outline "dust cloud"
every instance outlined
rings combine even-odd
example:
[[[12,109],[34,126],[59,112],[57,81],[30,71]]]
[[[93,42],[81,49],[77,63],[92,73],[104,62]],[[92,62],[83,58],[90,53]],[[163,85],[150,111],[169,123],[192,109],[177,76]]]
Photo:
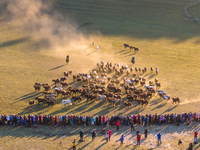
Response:
[[[4,2],[6,6],[7,10],[12,17],[15,22],[15,27],[23,32],[28,33],[32,40],[34,40],[38,45],[42,45],[42,48],[47,48],[50,50],[54,49],[55,50],[65,49],[67,47],[73,46],[76,42],[76,46],[80,43],[83,47],[87,47],[82,45],[86,39],[85,38],[81,32],[76,30],[78,26],[73,20],[73,19],[58,12],[54,9],[54,6],[52,2],[47,0],[5,0]]]

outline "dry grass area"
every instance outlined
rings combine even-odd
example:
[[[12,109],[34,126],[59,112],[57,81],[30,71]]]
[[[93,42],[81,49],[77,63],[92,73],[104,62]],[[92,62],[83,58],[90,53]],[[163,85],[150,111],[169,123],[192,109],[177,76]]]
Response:
[[[129,115],[133,113],[139,113],[144,114],[149,113],[153,114],[192,112],[199,111],[199,94],[200,72],[199,74],[200,60],[199,44],[200,36],[199,25],[185,19],[184,7],[192,1],[188,0],[183,1],[179,0],[166,1],[154,0],[142,1],[138,0],[134,1],[123,1],[119,0],[113,1],[105,1],[99,0],[92,2],[88,0],[81,2],[78,0],[69,1],[59,0],[52,0],[52,5],[43,4],[38,1],[34,1],[30,4],[25,1],[13,1],[13,2],[2,0],[0,4],[0,56],[1,60],[0,69],[0,86],[1,92],[0,103],[1,107],[0,114],[17,114],[21,115],[28,114],[53,114],[57,115],[61,114],[92,115]],[[89,73],[96,65],[100,61],[116,63],[119,62],[130,67],[148,67],[148,72],[142,75],[147,81],[152,80],[157,77],[161,84],[161,89],[165,91],[170,97],[176,96],[180,98],[181,102],[177,107],[175,104],[171,105],[172,101],[164,102],[155,94],[147,107],[140,108],[137,103],[133,101],[133,106],[126,110],[123,105],[114,107],[105,102],[93,102],[87,103],[85,99],[81,102],[71,107],[63,107],[60,103],[63,98],[59,97],[57,105],[51,106],[41,106],[35,105],[29,108],[28,101],[42,95],[41,91],[35,94],[33,86],[35,82],[47,83],[52,84],[52,79],[63,77],[63,72],[72,69],[74,74],[82,73]],[[0,135],[1,139],[2,149],[19,149],[22,144],[24,150],[31,147],[34,149],[49,149],[56,147],[63,149],[70,148],[72,139],[78,135],[70,135],[66,136],[60,135],[58,139],[56,134],[69,133],[72,131],[76,133],[81,128],[53,128],[52,131],[56,133],[52,138],[45,135],[37,134],[42,130],[46,133],[50,134],[51,130],[44,127],[36,129],[30,129],[7,127],[1,127]],[[91,144],[88,136],[85,142],[78,145],[79,148],[88,149],[109,149],[114,147],[120,147],[117,149],[152,149],[156,148],[167,149],[185,149],[192,138],[192,131],[189,126],[174,127],[170,126],[156,127],[151,130],[152,136],[158,131],[162,130],[165,135],[163,140],[166,138],[161,147],[156,147],[154,139],[149,138],[142,142],[142,146],[139,148],[133,145],[131,140],[125,140],[126,144],[121,147],[115,141],[110,144],[106,144],[102,135],[96,139],[100,144]],[[138,53],[123,48],[123,43],[127,43],[141,49]],[[177,147],[177,138],[187,136],[183,147]],[[114,138],[118,139],[122,132],[126,132],[128,138],[132,136],[128,129],[124,128],[120,134],[116,132]],[[151,74],[149,70],[150,66],[159,68],[159,73],[156,77],[155,73]],[[82,83],[73,82],[71,76],[68,80],[71,86],[81,87]],[[189,9],[189,13],[195,12],[198,17],[199,12],[198,5]],[[65,64],[65,58],[67,54],[71,55],[69,64]],[[133,66],[130,61],[133,56],[136,58],[136,62]],[[86,129],[89,136],[91,128]],[[114,73],[107,73],[113,78]],[[62,147],[58,146],[61,139]],[[147,144],[153,139],[152,145]],[[95,46],[100,46],[97,52]],[[90,44],[95,40],[95,45]],[[127,100],[123,95],[123,101]],[[125,77],[124,73],[120,78]],[[176,141],[174,144],[174,137]]]

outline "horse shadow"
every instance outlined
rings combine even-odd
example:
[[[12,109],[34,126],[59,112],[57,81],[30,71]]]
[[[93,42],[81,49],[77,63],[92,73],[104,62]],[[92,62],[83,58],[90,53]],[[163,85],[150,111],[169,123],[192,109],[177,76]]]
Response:
[[[65,66],[66,65],[61,65],[56,67],[55,67],[48,70],[49,71],[55,70]]]
[[[151,79],[155,77],[155,74],[153,74],[149,76],[148,79]]]
[[[153,110],[158,109],[166,105],[166,103],[163,103],[159,105],[151,110],[151,111],[155,111]]]
[[[42,92],[38,92],[38,93],[33,92],[31,93],[30,93],[15,99],[15,101],[10,104],[14,104],[20,101],[24,101],[25,100],[26,101],[35,99],[37,97],[42,94]]]
[[[126,50],[122,50],[118,52],[113,53],[116,54],[121,53],[125,51]]]
[[[171,107],[173,105],[170,105],[170,107],[162,113],[163,114],[167,112],[169,112],[176,108],[178,105],[176,105],[172,107]]]

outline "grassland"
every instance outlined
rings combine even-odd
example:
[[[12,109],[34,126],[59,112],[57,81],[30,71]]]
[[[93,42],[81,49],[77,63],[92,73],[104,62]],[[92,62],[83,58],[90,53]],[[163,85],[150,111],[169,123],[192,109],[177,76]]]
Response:
[[[199,91],[200,75],[199,71],[200,63],[200,43],[200,36],[199,23],[195,23],[185,16],[184,7],[192,1],[186,0],[182,1],[178,0],[168,1],[153,0],[147,1],[131,0],[119,1],[121,0],[109,1],[101,0],[92,1],[86,0],[82,1],[76,0],[71,1],[59,0],[54,0],[52,8],[58,13],[47,15],[52,24],[56,24],[52,29],[58,28],[62,29],[65,34],[65,24],[72,24],[74,30],[67,31],[65,35],[56,33],[48,34],[50,30],[44,30],[52,27],[43,22],[46,21],[36,18],[29,19],[29,22],[35,24],[34,19],[46,26],[39,31],[35,30],[38,28],[26,28],[19,22],[20,18],[23,13],[18,16],[16,12],[5,10],[5,5],[1,1],[0,29],[0,56],[1,60],[0,69],[0,86],[1,92],[0,103],[1,105],[0,114],[7,114],[14,113],[19,115],[40,113],[45,114],[59,114],[70,113],[86,115],[93,115],[102,114],[111,115],[113,114],[126,115],[133,113],[177,113],[195,111],[199,111]],[[63,76],[63,72],[72,69],[74,75],[82,72],[86,73],[93,69],[100,60],[108,61],[113,63],[117,62],[134,67],[159,67],[159,73],[158,77],[162,85],[162,89],[166,91],[171,97],[176,96],[180,97],[181,103],[179,106],[171,105],[171,101],[163,103],[159,97],[153,97],[149,105],[145,108],[140,108],[135,102],[130,109],[125,110],[123,106],[112,107],[103,102],[86,104],[85,100],[78,104],[72,107],[62,108],[60,101],[63,99],[59,97],[57,105],[51,107],[34,105],[32,108],[28,107],[28,101],[42,94],[34,92],[33,86],[35,82],[50,83],[53,78],[59,78]],[[124,43],[139,47],[140,51],[137,53],[122,48]],[[197,17],[200,16],[200,4],[188,9],[189,14],[195,11]],[[150,81],[156,76],[148,71],[144,76]],[[94,40],[100,48],[98,52],[96,52],[95,46],[90,45]],[[132,56],[136,56],[136,63],[133,65],[129,62]],[[62,16],[62,22],[58,25],[53,20]],[[66,66],[65,58],[68,53],[70,56],[70,63]],[[73,82],[69,79],[70,85],[80,86],[81,85]],[[123,101],[127,99],[123,96]],[[3,132],[1,135],[7,134]],[[31,25],[26,22],[27,25]]]

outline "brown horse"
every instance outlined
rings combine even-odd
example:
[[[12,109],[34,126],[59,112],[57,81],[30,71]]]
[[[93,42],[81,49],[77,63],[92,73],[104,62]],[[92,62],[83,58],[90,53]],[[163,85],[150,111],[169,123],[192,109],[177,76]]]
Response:
[[[62,80],[60,84],[64,87],[68,87],[69,85],[69,83],[63,81]]]
[[[53,82],[56,84],[60,83],[60,79],[52,79],[52,83]]]
[[[34,84],[35,92],[38,91],[39,93],[40,89],[40,85],[35,85]]]
[[[172,100],[173,100],[172,104],[178,102],[178,105],[180,103],[180,99],[177,97],[173,97]]]
[[[72,99],[74,99],[75,104],[77,100],[81,101],[82,99],[82,97],[80,96],[76,96],[78,97],[73,96]]]
[[[29,106],[32,106],[33,105],[35,101],[33,100],[29,100]]]
[[[40,103],[44,103],[42,104],[46,103],[46,99],[44,98],[43,98],[36,97],[35,100],[38,100],[38,106]]]
[[[129,106],[132,106],[132,103],[130,102],[126,102],[125,100],[124,104],[125,106],[125,110],[128,106],[129,109]]]

